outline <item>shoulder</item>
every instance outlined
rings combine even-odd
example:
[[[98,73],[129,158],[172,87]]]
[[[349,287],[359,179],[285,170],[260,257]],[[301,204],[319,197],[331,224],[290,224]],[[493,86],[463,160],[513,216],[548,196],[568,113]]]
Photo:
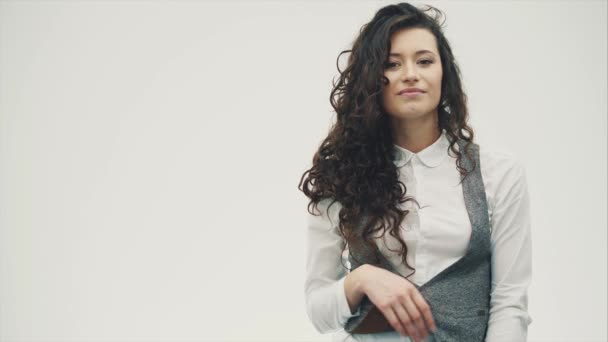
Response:
[[[307,211],[307,216],[309,227],[321,228],[329,230],[336,229],[338,225],[339,219],[339,214],[342,207],[340,202],[331,198],[325,198],[320,200],[316,208],[313,206],[311,206],[311,210],[314,214]]]
[[[489,173],[493,174],[502,172],[506,172],[510,170],[523,167],[523,165],[518,157],[510,150],[502,146],[492,145],[476,142],[470,147],[477,149],[480,161],[482,173]],[[455,147],[459,152],[462,149],[456,143]],[[456,156],[449,151],[449,155],[456,160]]]
[[[479,151],[480,167],[488,201],[491,209],[495,208],[497,203],[501,203],[507,200],[507,196],[520,196],[526,189],[525,168],[524,164],[517,155],[510,150],[501,147],[481,145]]]
[[[484,146],[479,147],[479,152],[480,166],[483,176],[489,177],[493,180],[498,180],[511,175],[512,177],[516,175],[522,176],[525,168],[523,163],[518,156],[508,149],[492,146]]]

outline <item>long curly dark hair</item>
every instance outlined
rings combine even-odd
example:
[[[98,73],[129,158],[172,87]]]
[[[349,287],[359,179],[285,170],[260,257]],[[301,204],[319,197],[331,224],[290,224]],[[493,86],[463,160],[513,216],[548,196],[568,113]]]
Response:
[[[462,181],[470,171],[461,166],[461,152],[454,147],[458,138],[465,141],[464,153],[470,156],[469,147],[473,140],[473,130],[467,125],[468,113],[466,102],[467,98],[462,88],[459,68],[452,53],[450,46],[442,31],[443,23],[438,20],[445,17],[441,11],[428,5],[422,10],[408,3],[401,3],[386,6],[378,10],[370,22],[363,25],[350,50],[344,50],[337,56],[350,52],[347,66],[343,72],[337,67],[340,74],[338,82],[334,83],[329,100],[337,115],[336,121],[314,155],[311,168],[305,171],[297,187],[309,198],[308,211],[312,215],[311,207],[316,208],[322,199],[332,199],[330,206],[337,201],[343,206],[339,212],[339,232],[349,246],[354,239],[360,239],[375,251],[377,262],[379,250],[373,239],[373,235],[382,229],[382,237],[388,229],[401,245],[399,253],[404,263],[413,270],[406,260],[407,247],[399,233],[399,226],[409,211],[400,209],[400,204],[413,200],[419,208],[419,204],[412,196],[406,196],[407,189],[404,183],[400,181],[397,167],[393,162],[396,152],[393,145],[394,138],[390,125],[389,117],[382,107],[382,86],[389,81],[383,74],[390,52],[390,38],[397,31],[407,28],[426,28],[436,37],[443,70],[443,77],[441,83],[441,98],[437,109],[439,130],[444,130],[450,143],[449,148],[457,157],[456,165]]]

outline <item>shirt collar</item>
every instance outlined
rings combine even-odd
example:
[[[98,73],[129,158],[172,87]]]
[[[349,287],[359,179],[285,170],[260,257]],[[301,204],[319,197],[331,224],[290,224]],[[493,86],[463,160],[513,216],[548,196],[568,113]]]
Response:
[[[444,159],[448,154],[449,141],[446,135],[445,128],[438,139],[430,145],[417,153],[412,152],[396,144],[393,144],[395,151],[395,157],[394,162],[397,167],[401,167],[407,164],[415,156],[417,156],[418,160],[424,165],[431,168],[439,166]]]

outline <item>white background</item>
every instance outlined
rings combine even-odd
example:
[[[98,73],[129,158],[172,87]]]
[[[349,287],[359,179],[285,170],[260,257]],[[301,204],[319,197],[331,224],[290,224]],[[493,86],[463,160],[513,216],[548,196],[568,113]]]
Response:
[[[329,335],[319,335],[308,321],[304,304],[305,216],[308,201],[296,186],[334,118],[329,102],[332,77],[337,77],[336,58],[385,1],[4,1],[0,5],[0,342],[49,341],[329,341]],[[531,287],[529,341],[607,341],[606,179],[607,175],[607,2],[599,1],[427,1],[447,13],[446,32],[462,71],[477,143],[511,151],[526,165],[533,216],[533,283]]]

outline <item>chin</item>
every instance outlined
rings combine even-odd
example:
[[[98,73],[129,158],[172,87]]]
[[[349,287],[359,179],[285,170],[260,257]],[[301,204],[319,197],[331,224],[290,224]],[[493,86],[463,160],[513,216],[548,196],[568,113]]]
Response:
[[[404,111],[403,109],[399,111],[398,110],[397,115],[393,115],[396,117],[402,119],[415,119],[423,117],[429,115],[430,111],[414,109],[415,110],[409,109],[410,110],[405,109]]]

